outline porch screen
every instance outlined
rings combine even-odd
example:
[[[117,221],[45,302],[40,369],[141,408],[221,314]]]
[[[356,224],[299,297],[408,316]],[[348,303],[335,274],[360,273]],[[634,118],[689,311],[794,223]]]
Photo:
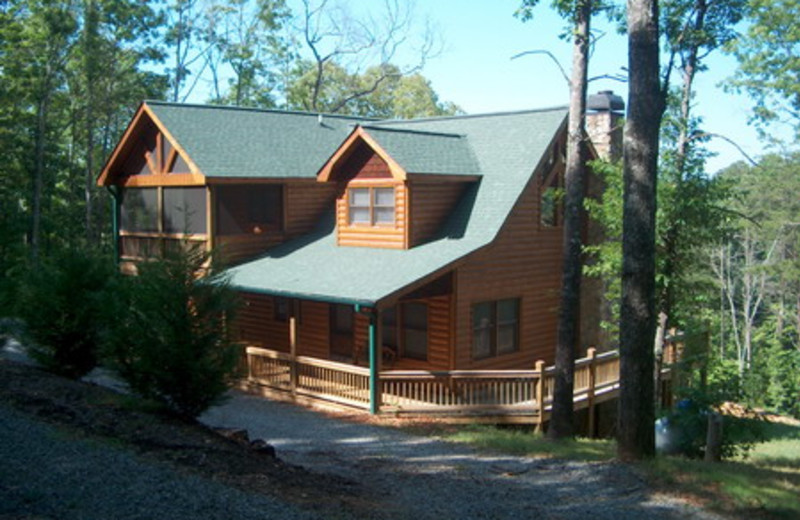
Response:
[[[281,185],[238,185],[236,186],[221,186],[217,188],[217,232],[221,235],[232,235],[253,233],[257,234],[267,230],[281,230],[283,219],[283,190]]]
[[[183,187],[179,188],[164,188],[164,232],[171,233],[206,234],[206,189],[202,187],[194,187],[188,188]]]
[[[120,213],[120,229],[123,231],[134,232],[159,232],[158,219],[158,196],[156,188],[130,188],[123,190],[122,198],[119,209]]]

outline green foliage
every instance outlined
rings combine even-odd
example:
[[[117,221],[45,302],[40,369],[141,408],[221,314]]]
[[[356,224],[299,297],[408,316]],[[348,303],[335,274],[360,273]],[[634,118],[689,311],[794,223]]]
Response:
[[[288,104],[290,108],[328,112],[334,112],[373,117],[407,119],[419,117],[450,115],[461,113],[460,108],[453,104],[440,102],[429,81],[419,74],[403,75],[399,68],[390,64],[368,68],[363,74],[349,72],[343,67],[333,62],[326,62],[323,68],[325,80],[322,84],[316,101],[312,98],[317,72],[314,63],[305,61],[298,63],[288,93]]]
[[[800,108],[800,66],[796,57],[800,51],[800,32],[797,28],[796,21],[800,15],[800,3],[796,0],[750,0],[745,11],[749,23],[744,33],[730,43],[728,48],[736,57],[739,62],[739,67],[731,81],[727,83],[729,89],[745,92],[755,100],[754,118],[758,123],[767,124],[786,119],[800,133],[800,120],[797,113]]]
[[[17,290],[16,313],[25,323],[29,353],[49,370],[73,378],[82,377],[96,366],[102,321],[98,319],[104,306],[109,298],[108,285],[115,272],[114,262],[106,256],[100,255],[88,248],[69,248],[44,259],[37,267],[31,268]]]
[[[599,223],[603,230],[604,240],[599,244],[584,247],[588,259],[584,265],[584,275],[602,279],[604,283],[606,300],[611,304],[611,319],[601,324],[609,333],[612,342],[617,342],[621,291],[622,254],[622,210],[623,192],[622,167],[620,163],[610,163],[606,161],[599,160],[591,162],[591,168],[594,174],[600,177],[605,187],[601,200],[586,198],[584,203],[591,219]]]
[[[239,352],[227,326],[237,307],[236,297],[223,276],[211,271],[201,278],[196,275],[204,270],[208,255],[190,249],[164,258],[139,265],[139,276],[120,279],[115,291],[116,296],[106,310],[110,326],[104,339],[104,352],[111,365],[136,393],[160,403],[182,417],[193,418],[222,399],[233,380]]]

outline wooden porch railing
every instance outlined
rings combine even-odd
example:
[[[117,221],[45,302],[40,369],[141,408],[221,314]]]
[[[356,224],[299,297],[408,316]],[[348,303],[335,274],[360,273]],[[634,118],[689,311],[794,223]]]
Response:
[[[554,367],[546,367],[540,360],[532,370],[456,371],[381,371],[378,377],[379,411],[401,414],[455,414],[463,416],[487,415],[527,416],[540,425],[546,420],[551,404],[554,385]],[[369,369],[341,363],[301,356],[292,359],[290,354],[249,346],[247,352],[249,382],[275,390],[339,403],[369,410]],[[587,357],[577,360],[575,367],[575,401],[578,408],[588,407],[592,423],[594,404],[614,397],[618,389],[619,357],[616,350],[597,355],[594,349],[589,349]]]

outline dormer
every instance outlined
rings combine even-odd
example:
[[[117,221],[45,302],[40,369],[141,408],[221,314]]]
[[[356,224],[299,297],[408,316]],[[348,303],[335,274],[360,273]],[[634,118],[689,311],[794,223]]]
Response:
[[[425,242],[433,237],[461,196],[466,185],[479,179],[477,163],[466,139],[459,135],[415,131],[386,127],[357,127],[318,173],[317,181],[327,183],[335,183],[337,187],[336,207],[337,245],[345,246],[407,249]]]

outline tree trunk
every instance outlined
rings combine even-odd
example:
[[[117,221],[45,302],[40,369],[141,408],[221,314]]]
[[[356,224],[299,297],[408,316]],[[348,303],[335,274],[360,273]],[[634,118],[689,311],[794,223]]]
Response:
[[[555,360],[555,383],[551,419],[547,437],[554,439],[574,436],[573,412],[574,366],[579,339],[580,294],[582,263],[582,218],[585,182],[585,167],[586,153],[584,123],[585,118],[590,24],[593,0],[584,0],[577,6],[573,55],[565,180],[565,208],[563,244],[563,267],[558,329],[558,341]]]
[[[630,77],[628,109],[624,140],[623,259],[621,316],[620,321],[620,393],[617,434],[619,457],[623,460],[635,460],[652,457],[655,453],[654,419],[653,342],[655,330],[655,240],[656,181],[659,131],[664,107],[664,99],[660,83],[658,9],[657,0],[628,0],[629,65]]]

